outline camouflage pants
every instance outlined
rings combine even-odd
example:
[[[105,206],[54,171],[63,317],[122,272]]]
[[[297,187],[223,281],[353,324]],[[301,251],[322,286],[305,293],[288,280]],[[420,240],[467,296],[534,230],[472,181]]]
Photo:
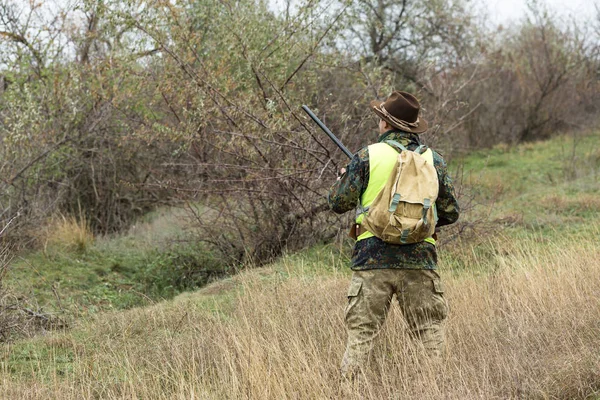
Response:
[[[346,308],[345,320],[348,334],[346,350],[341,364],[342,376],[349,378],[353,378],[360,369],[366,368],[374,340],[377,336],[385,320],[394,294],[395,294],[412,336],[416,339],[420,340],[426,353],[431,357],[440,357],[444,350],[444,328],[448,310],[447,304],[444,298],[439,275],[433,270],[379,269],[379,270],[354,271],[348,294],[348,304]]]

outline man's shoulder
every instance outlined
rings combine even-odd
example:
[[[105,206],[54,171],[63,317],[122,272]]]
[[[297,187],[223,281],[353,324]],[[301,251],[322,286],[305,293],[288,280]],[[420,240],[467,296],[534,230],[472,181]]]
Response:
[[[366,148],[387,148],[391,147],[390,145],[384,142],[376,142],[378,143],[373,143],[367,146]]]
[[[355,153],[355,157],[359,157],[357,158],[361,161],[368,161],[369,157],[369,147],[372,145],[370,145],[360,149],[359,151]]]
[[[379,143],[374,143],[367,146],[366,149],[370,152],[376,152],[379,154],[396,153],[399,151],[389,144],[384,142],[377,142]]]
[[[443,157],[442,153],[438,151],[431,148],[433,154],[434,166],[438,167],[436,166],[444,167],[446,166],[446,162]]]

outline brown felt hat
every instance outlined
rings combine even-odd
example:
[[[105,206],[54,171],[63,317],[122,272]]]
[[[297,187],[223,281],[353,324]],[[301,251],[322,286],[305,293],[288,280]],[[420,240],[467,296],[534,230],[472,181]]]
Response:
[[[394,91],[384,102],[375,100],[370,103],[371,108],[379,117],[387,122],[394,127],[404,131],[415,133],[421,133],[427,130],[428,126],[427,121],[420,117],[420,105],[416,97],[409,93],[400,91]]]

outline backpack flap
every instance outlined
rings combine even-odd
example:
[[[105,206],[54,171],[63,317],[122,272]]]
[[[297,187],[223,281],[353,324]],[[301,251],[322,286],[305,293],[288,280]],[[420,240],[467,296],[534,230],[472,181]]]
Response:
[[[362,222],[365,227],[376,236],[387,242],[399,244],[415,243],[420,242],[429,237],[435,232],[436,217],[434,205],[438,195],[439,188],[437,176],[437,172],[431,162],[427,162],[426,158],[415,152],[404,150],[398,154],[397,166],[390,175],[389,179],[370,207],[369,212]],[[425,152],[432,152],[428,148]]]

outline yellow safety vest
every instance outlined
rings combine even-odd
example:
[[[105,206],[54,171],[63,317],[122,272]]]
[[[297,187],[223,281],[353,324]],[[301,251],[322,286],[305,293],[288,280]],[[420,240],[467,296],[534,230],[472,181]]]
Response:
[[[361,198],[361,203],[357,210],[356,224],[360,224],[367,213],[369,207],[386,184],[393,169],[397,162],[398,156],[398,151],[388,144],[383,142],[374,144],[368,146],[369,158],[369,181],[366,189]],[[427,149],[422,155],[425,159],[433,165],[433,153],[431,149]],[[375,236],[368,231],[357,237],[357,241],[369,238]],[[435,239],[431,237],[424,240],[434,245],[436,244]]]

